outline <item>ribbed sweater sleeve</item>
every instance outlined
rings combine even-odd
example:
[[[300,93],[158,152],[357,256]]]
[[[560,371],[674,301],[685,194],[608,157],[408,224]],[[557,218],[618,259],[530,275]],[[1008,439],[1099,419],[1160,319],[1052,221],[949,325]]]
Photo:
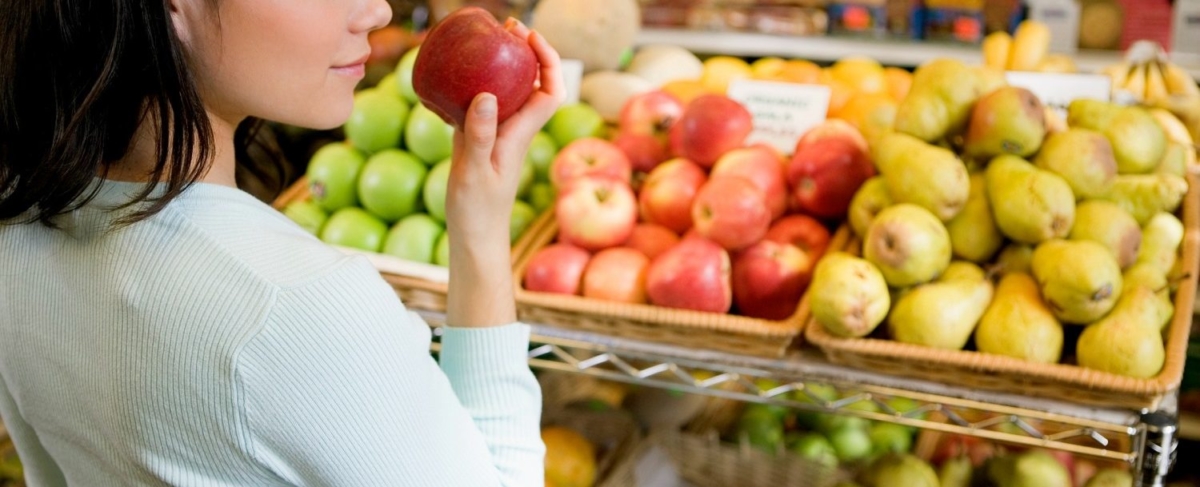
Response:
[[[539,438],[540,390],[526,363],[529,328],[520,324],[488,329],[447,329],[441,368],[429,353],[430,331],[427,325],[404,307],[374,270],[360,258],[351,260],[303,286],[280,290],[262,329],[238,354],[235,389],[254,458],[282,480],[294,485],[397,486],[543,486],[543,447]]]

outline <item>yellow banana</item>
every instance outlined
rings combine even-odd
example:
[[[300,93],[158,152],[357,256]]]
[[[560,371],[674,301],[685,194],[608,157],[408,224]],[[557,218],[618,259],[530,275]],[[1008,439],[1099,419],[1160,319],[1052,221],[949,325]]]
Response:
[[[1123,87],[1123,89],[1131,94],[1139,101],[1145,100],[1146,88],[1146,64],[1139,64],[1131,70],[1130,75]]]
[[[1038,72],[1055,73],[1074,73],[1078,72],[1077,66],[1071,57],[1060,54],[1048,54],[1037,68]]]
[[[1051,35],[1048,26],[1038,21],[1028,20],[1021,23],[1016,30],[1013,40],[1008,61],[1008,69],[1016,71],[1033,71],[1037,68],[1048,53]]]
[[[1162,68],[1164,81],[1166,85],[1167,91],[1171,94],[1181,94],[1191,96],[1200,96],[1200,87],[1190,74],[1179,66],[1172,63],[1163,63]]]
[[[1146,83],[1145,100],[1152,102],[1166,98],[1169,94],[1166,87],[1160,65],[1157,61],[1152,61],[1146,64]]]
[[[1120,63],[1112,64],[1102,69],[1100,73],[1109,76],[1111,80],[1111,85],[1114,92],[1118,89],[1123,88],[1127,82],[1131,69],[1131,65],[1125,61]]]
[[[1163,108],[1153,108],[1149,111],[1166,134],[1169,140],[1188,146],[1194,145],[1194,141],[1185,124],[1177,117],[1169,111]]]
[[[999,31],[988,35],[983,41],[982,46],[984,65],[990,68],[1004,70],[1007,65],[1012,45],[1012,38],[1007,32]]]

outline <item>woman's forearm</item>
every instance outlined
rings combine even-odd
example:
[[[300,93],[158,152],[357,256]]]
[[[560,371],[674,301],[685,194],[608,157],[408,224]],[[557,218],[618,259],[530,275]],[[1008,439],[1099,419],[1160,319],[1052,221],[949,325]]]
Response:
[[[516,321],[516,316],[510,256],[509,240],[506,235],[470,242],[457,242],[451,239],[449,292],[447,306],[447,325],[458,327],[485,327],[511,324]]]

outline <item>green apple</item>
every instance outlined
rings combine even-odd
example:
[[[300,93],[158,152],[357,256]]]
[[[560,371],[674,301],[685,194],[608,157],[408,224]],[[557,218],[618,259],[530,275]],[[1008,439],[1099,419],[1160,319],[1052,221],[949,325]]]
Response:
[[[363,168],[358,184],[359,198],[364,208],[384,220],[390,222],[394,222],[417,211],[422,189],[427,173],[427,168],[418,159],[403,151],[396,149],[389,149],[372,156]]]
[[[377,252],[381,249],[388,231],[387,224],[375,216],[360,208],[348,207],[337,211],[331,215],[321,232],[320,239],[329,244],[352,248],[372,252]]]
[[[368,89],[356,93],[352,112],[344,127],[347,140],[357,148],[367,153],[375,153],[386,149],[398,147],[409,115],[410,108],[403,99],[389,94],[379,89]]]
[[[838,461],[836,450],[826,437],[818,433],[807,433],[800,437],[791,447],[791,451],[801,457],[835,469],[838,465]]]
[[[510,222],[510,244],[516,242],[519,238],[529,227],[537,217],[536,211],[526,203],[522,201],[515,201],[513,207]]]
[[[522,164],[516,198],[525,199],[535,180],[535,169],[533,165],[527,161]]]
[[[549,121],[545,130],[553,137],[558,147],[564,147],[574,140],[587,137],[598,137],[603,135],[606,126],[602,117],[592,106],[582,103],[577,103],[560,107]]]
[[[393,73],[385,76],[378,82],[377,89],[387,94],[402,98],[401,94],[395,73]]]
[[[399,221],[389,232],[382,253],[404,259],[424,263],[433,263],[437,245],[444,232],[442,224],[426,214],[413,214]]]
[[[341,142],[326,145],[317,151],[310,160],[306,173],[309,188],[313,201],[325,210],[331,212],[358,204],[357,181],[365,162],[365,156],[353,147]]]
[[[434,259],[434,264],[445,267],[448,267],[450,262],[450,238],[448,232],[444,232],[437,244]]]
[[[410,103],[415,104],[419,101],[414,89],[412,80],[413,70],[417,56],[419,52],[419,47],[415,47],[407,52],[400,58],[395,72],[398,92]]]
[[[549,182],[549,169],[552,162],[558,151],[558,149],[553,138],[545,132],[539,131],[533,138],[526,155],[526,162],[532,164],[535,170],[536,181]]]
[[[433,112],[419,103],[414,108],[405,131],[405,142],[407,149],[429,165],[450,157],[452,152],[454,129]]]
[[[423,194],[423,200],[427,210],[430,215],[437,220],[444,222],[446,217],[445,206],[446,193],[450,174],[450,159],[446,159],[433,167],[430,171],[426,179]]]
[[[319,235],[322,227],[328,219],[328,215],[318,204],[311,200],[293,202],[283,209],[284,216],[286,216],[306,231],[314,235]]]
[[[554,205],[557,196],[555,188],[549,182],[539,182],[532,185],[526,199],[536,212],[541,212],[546,211]]]

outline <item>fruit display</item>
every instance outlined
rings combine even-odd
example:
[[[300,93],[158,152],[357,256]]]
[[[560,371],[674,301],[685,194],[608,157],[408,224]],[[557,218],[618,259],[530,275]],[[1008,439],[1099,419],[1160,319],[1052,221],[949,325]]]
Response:
[[[941,487],[1024,487],[1028,486],[1049,487],[1124,487],[1133,485],[1133,474],[1123,465],[1111,462],[1097,464],[1090,460],[1062,452],[1001,446],[975,438],[959,436],[950,436],[939,439],[930,455],[930,462],[926,464],[935,471]]]
[[[1168,136],[1173,117],[1149,109],[1081,99],[1070,104],[1065,132],[1047,129],[1042,103],[1028,91],[991,82],[977,70],[950,60],[934,60],[917,69],[911,93],[899,105],[894,129],[870,148],[879,174],[860,187],[849,208],[851,226],[861,241],[861,256],[835,252],[817,264],[810,292],[813,315],[826,331],[841,338],[873,337],[946,350],[970,350],[1042,363],[1074,363],[1082,367],[1137,378],[1156,377],[1164,363],[1164,331],[1173,316],[1172,285],[1182,274],[1179,255],[1185,229],[1176,213],[1188,188],[1186,173],[1194,168],[1194,160],[1181,157],[1192,148]]]
[[[599,130],[572,134],[551,164],[549,177],[559,191],[555,209],[558,227],[557,241],[533,253],[524,269],[523,284],[527,291],[575,295],[601,300],[718,313],[732,312],[765,320],[783,320],[793,315],[812,275],[815,264],[831,242],[828,225],[844,219],[856,188],[875,173],[860,132],[843,121],[829,121],[798,141],[790,159],[765,145],[747,145],[745,140],[753,125],[747,110],[724,95],[707,94],[685,104],[664,91],[652,91],[631,97],[622,108],[612,142],[594,136]],[[567,106],[560,110],[579,111],[579,107]]]
[[[392,76],[356,94],[353,111],[344,128],[347,140],[322,146],[311,158],[305,175],[310,198],[291,202],[283,208],[283,213],[306,230],[333,245],[380,254],[411,262],[448,266],[450,241],[445,228],[445,201],[450,172],[454,127],[442,119],[463,115],[446,105],[434,111],[421,102],[418,93],[425,90],[416,80],[440,77],[431,60],[422,65],[417,47],[402,55]],[[514,244],[532,224],[539,214],[552,207],[555,189],[550,185],[549,163],[558,153],[558,143],[545,132],[537,134],[527,153],[510,222],[510,238]],[[441,24],[451,31],[432,37],[435,44],[424,49],[435,49],[441,38],[454,36],[455,23],[479,23],[493,32],[516,39],[494,23],[471,19],[472,10],[464,9],[459,21]],[[521,95],[499,99],[502,109]],[[451,104],[452,97],[435,99],[435,103]],[[536,60],[529,68],[536,70]]]
[[[547,486],[562,487],[592,487],[597,481],[597,455],[595,447],[586,437],[568,427],[552,426],[541,429],[541,438],[546,448],[545,467],[545,482]]]
[[[1187,71],[1170,61],[1162,47],[1154,42],[1140,41],[1129,48],[1123,61],[1106,68],[1102,71],[1111,78],[1114,99],[1140,103],[1154,107],[1151,113],[1163,125],[1169,139],[1188,147],[1195,147],[1195,142],[1200,139],[1200,87]],[[1190,163],[1194,163],[1196,159],[1195,151],[1181,151],[1180,155]]]

